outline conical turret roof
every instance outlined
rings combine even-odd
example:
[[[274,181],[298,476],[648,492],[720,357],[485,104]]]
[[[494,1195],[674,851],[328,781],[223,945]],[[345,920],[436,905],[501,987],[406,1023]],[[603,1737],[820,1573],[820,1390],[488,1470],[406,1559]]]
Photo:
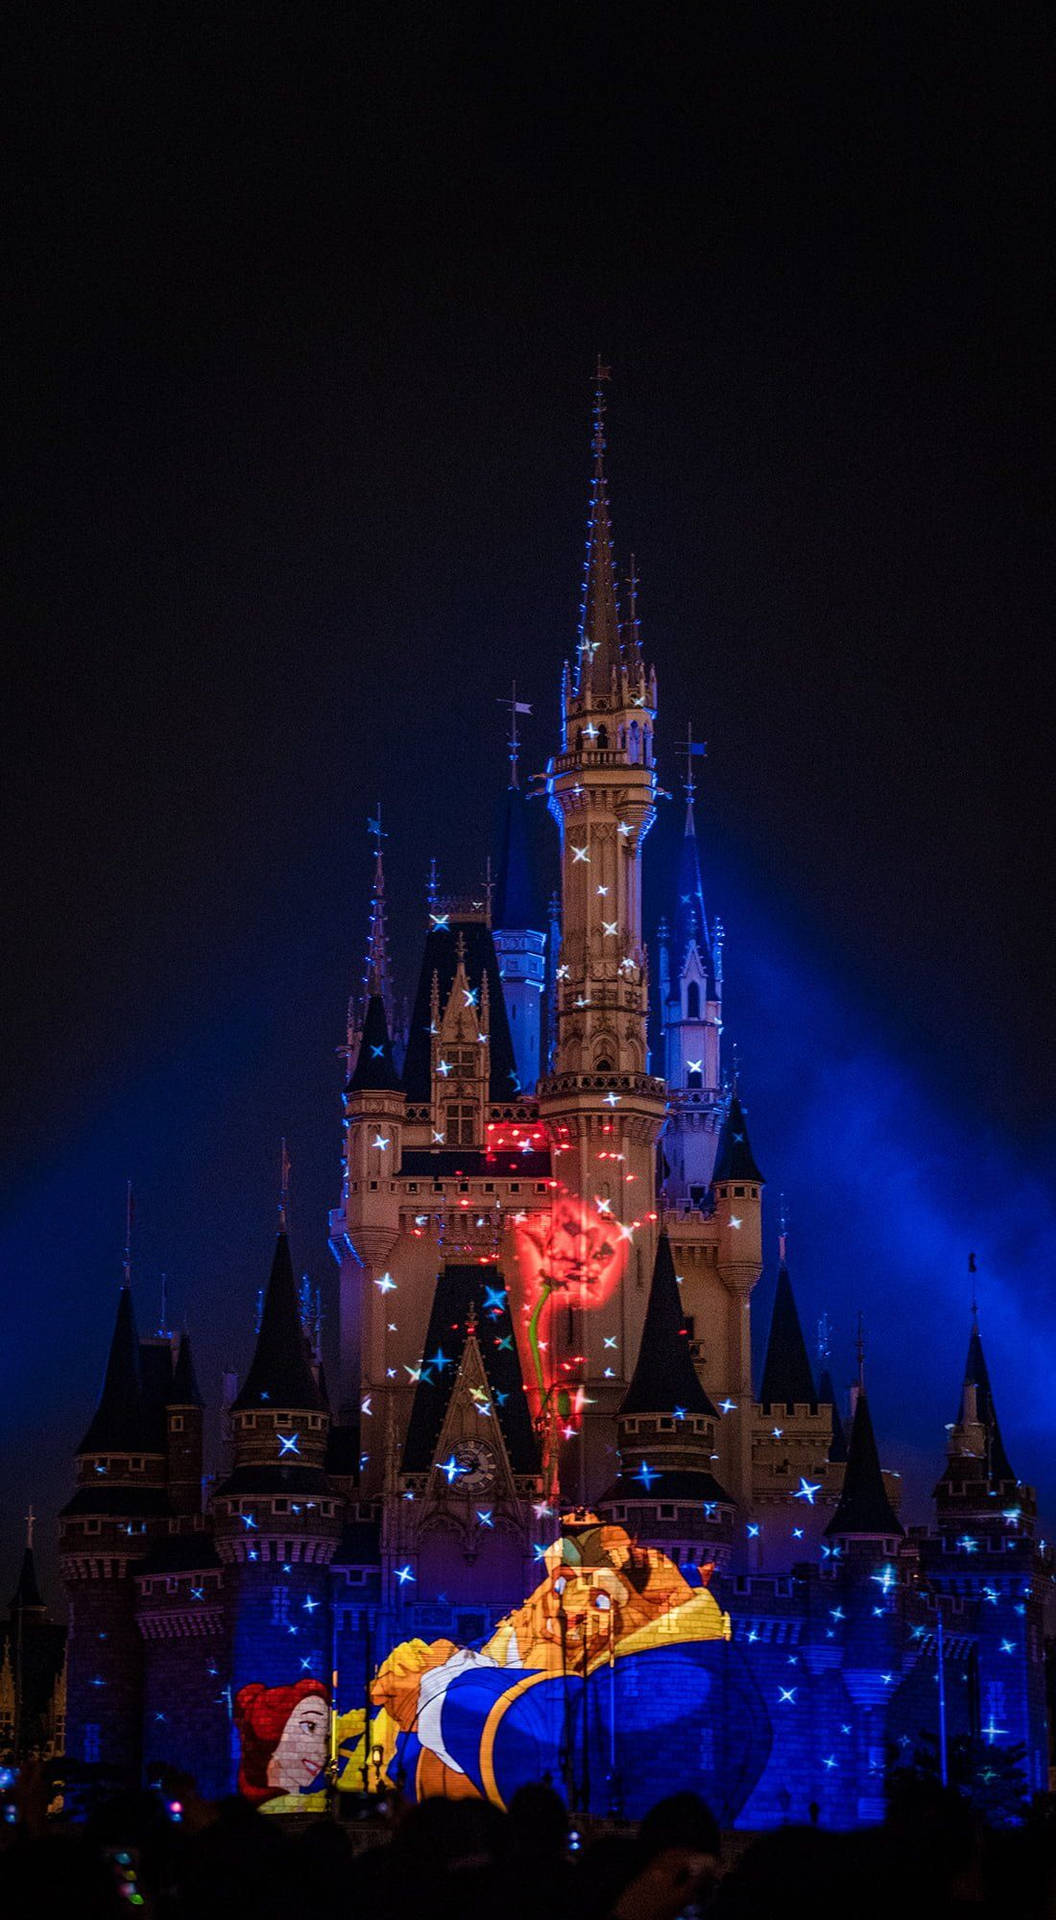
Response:
[[[902,1536],[904,1531],[891,1506],[884,1483],[865,1389],[859,1387],[852,1426],[843,1487],[836,1510],[825,1530],[827,1538],[842,1535],[883,1536]]]
[[[762,1405],[784,1404],[790,1407],[796,1404],[817,1405],[818,1398],[787,1268],[782,1262],[778,1277],[759,1398]]]
[[[735,1090],[731,1097],[719,1138],[712,1180],[716,1183],[742,1179],[762,1183],[763,1177],[755,1162],[748,1133],[745,1113],[738,1094]]]
[[[149,1451],[142,1404],[139,1342],[136,1330],[130,1288],[127,1284],[121,1288],[102,1390],[93,1418],[79,1448],[79,1453]]]
[[[677,1408],[688,1414],[718,1417],[693,1365],[668,1235],[661,1233],[658,1241],[648,1304],[637,1363],[619,1414],[671,1413]]]
[[[368,1001],[357,1059],[347,1086],[349,1093],[364,1090],[398,1090],[400,1077],[395,1065],[383,998],[379,992],[373,992]]]
[[[195,1375],[189,1334],[183,1333],[180,1339],[172,1381],[166,1403],[171,1406],[200,1407],[204,1404]]]
[[[10,1613],[14,1615],[19,1612],[34,1611],[44,1612],[44,1603],[40,1592],[35,1565],[33,1549],[27,1545],[24,1551],[18,1581],[10,1605]]]
[[[988,1437],[988,1459],[989,1477],[995,1485],[1016,1480],[1005,1449],[995,1408],[988,1370],[978,1325],[973,1323],[965,1365],[964,1385],[975,1387],[976,1416],[985,1429]],[[963,1411],[958,1408],[958,1420]]]
[[[255,1408],[264,1403],[277,1408],[321,1410],[322,1402],[312,1369],[302,1326],[287,1234],[282,1230],[278,1235],[253,1360],[241,1391],[233,1404],[236,1410]]]

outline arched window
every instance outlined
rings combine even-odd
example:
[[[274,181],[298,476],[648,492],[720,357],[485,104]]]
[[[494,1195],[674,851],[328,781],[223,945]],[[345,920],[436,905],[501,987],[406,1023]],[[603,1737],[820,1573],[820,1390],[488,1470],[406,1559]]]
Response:
[[[695,981],[691,981],[687,987],[686,996],[686,1017],[690,1020],[700,1020],[700,991],[699,984]]]
[[[631,764],[637,764],[639,760],[639,748],[640,730],[637,721],[632,721],[629,728],[628,737],[628,754]]]
[[[687,1087],[691,1090],[697,1090],[702,1089],[703,1083],[703,1078],[701,1070],[695,1069],[688,1072],[687,1077]]]
[[[596,1061],[595,1071],[598,1073],[603,1073],[607,1074],[613,1071],[611,1062],[607,1058],[603,1058]]]
[[[600,750],[607,750],[609,745],[608,731],[606,725],[602,724],[597,729],[596,747]]]

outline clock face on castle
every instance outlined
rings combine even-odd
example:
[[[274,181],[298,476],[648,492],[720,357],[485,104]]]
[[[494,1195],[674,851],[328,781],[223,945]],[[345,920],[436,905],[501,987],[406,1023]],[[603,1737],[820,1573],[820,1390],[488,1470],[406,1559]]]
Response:
[[[493,1449],[487,1442],[474,1439],[457,1442],[453,1448],[455,1461],[459,1469],[458,1484],[465,1492],[473,1493],[485,1491],[495,1480],[496,1461]]]

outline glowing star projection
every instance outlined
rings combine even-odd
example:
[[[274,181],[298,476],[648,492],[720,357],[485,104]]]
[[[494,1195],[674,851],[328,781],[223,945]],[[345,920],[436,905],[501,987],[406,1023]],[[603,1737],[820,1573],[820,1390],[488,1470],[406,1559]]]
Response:
[[[536,1550],[541,1584],[478,1648],[412,1638],[392,1648],[369,1688],[373,1711],[368,1729],[357,1714],[348,1715],[350,1740],[338,1746],[346,1763],[338,1784],[351,1790],[362,1784],[357,1763],[367,1744],[380,1751],[379,1782],[384,1787],[400,1776],[413,1797],[485,1798],[505,1807],[520,1784],[548,1775],[588,1813],[606,1810],[614,1771],[621,1777],[625,1817],[638,1820],[658,1796],[690,1785],[732,1820],[762,1773],[770,1743],[769,1718],[744,1654],[731,1640],[729,1620],[706,1588],[711,1568],[679,1570],[661,1551],[636,1547],[623,1528],[589,1521]]]
[[[327,1759],[330,1715],[330,1692],[318,1679],[302,1679],[291,1685],[270,1687],[254,1682],[241,1688],[233,1700],[232,1717],[240,1743],[238,1791],[246,1799],[270,1813],[324,1808],[323,1774]]]

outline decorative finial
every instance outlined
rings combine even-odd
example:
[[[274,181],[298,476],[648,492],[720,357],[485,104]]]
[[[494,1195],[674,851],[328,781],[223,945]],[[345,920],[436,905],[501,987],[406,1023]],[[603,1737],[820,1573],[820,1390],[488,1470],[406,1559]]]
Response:
[[[611,369],[603,364],[599,354],[597,358],[594,379],[595,394],[593,412],[593,447],[596,474],[601,475],[605,447],[604,430],[603,424],[605,408],[603,384],[611,379]]]
[[[436,855],[430,858],[427,881],[427,905],[430,912],[435,907],[438,893],[438,865]]]
[[[686,770],[683,781],[684,789],[687,805],[687,832],[691,831],[692,819],[692,810],[695,794],[695,781],[693,771],[693,763],[695,759],[707,757],[707,742],[694,741],[691,721],[687,725],[686,740],[679,744],[679,751],[684,752],[686,756]]]
[[[288,1208],[291,1164],[287,1149],[286,1139],[284,1135],[281,1140],[280,1167],[279,1230],[283,1233],[287,1232],[288,1220]]]
[[[27,1551],[32,1551],[33,1547],[33,1539],[35,1523],[35,1516],[32,1504],[29,1505],[25,1518],[26,1520],[26,1547]]]
[[[158,1331],[159,1338],[169,1338],[167,1302],[167,1275],[162,1272],[160,1288],[161,1297],[160,1304],[160,1317]]]
[[[126,1216],[125,1239],[123,1254],[123,1286],[129,1289],[131,1282],[131,1251],[134,1208],[132,1183],[130,1177],[126,1183]]]
[[[978,1330],[978,1308],[976,1279],[977,1271],[976,1256],[974,1252],[970,1252],[968,1258],[968,1271],[971,1278],[971,1311],[973,1330]]]
[[[788,1213],[786,1195],[782,1192],[779,1197],[779,1255],[781,1266],[786,1264],[788,1221]]]
[[[739,1092],[739,1082],[740,1064],[739,1045],[735,1039],[731,1045],[732,1057],[732,1095],[737,1096]]]
[[[516,700],[516,681],[511,685],[511,696],[509,700],[501,699],[498,703],[509,710],[511,717],[511,730],[508,745],[510,768],[509,787],[515,790],[519,785],[518,777],[519,742],[517,721],[519,715],[530,716],[532,711],[531,704]]]
[[[864,1366],[865,1352],[864,1323],[863,1314],[859,1310],[857,1322],[856,1353],[857,1361],[857,1384],[859,1392],[864,1391]]]

